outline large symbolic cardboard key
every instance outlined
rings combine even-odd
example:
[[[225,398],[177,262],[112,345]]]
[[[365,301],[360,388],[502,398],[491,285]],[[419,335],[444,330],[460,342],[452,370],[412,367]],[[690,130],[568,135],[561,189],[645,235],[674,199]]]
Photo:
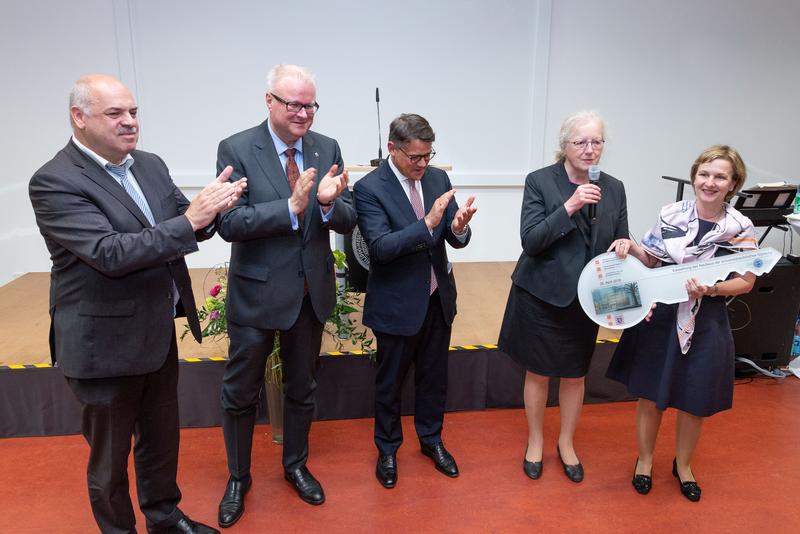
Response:
[[[760,275],[771,270],[782,256],[774,248],[767,248],[721,256],[706,260],[649,269],[630,254],[625,260],[620,260],[613,251],[597,256],[585,266],[579,278],[577,291],[580,303],[585,313],[600,326],[612,329],[624,329],[639,323],[649,312],[652,304],[658,302],[671,304],[688,300],[686,282],[691,278],[697,279],[701,284],[709,285],[727,278],[729,274],[750,272]]]

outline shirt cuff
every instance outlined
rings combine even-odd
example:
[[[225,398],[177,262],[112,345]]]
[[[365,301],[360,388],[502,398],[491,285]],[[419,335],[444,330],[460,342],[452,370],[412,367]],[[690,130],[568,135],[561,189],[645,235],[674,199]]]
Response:
[[[325,213],[322,206],[320,206],[320,211],[322,219],[322,222],[325,223],[329,222],[334,212],[335,208],[335,202],[331,204],[330,209],[327,213]]]
[[[293,230],[299,230],[299,220],[296,214],[292,211],[291,206],[288,200],[287,201],[287,205],[289,213],[291,224]]]
[[[453,231],[453,234],[460,243],[465,243],[467,238],[469,226],[467,223],[464,228],[462,233],[458,234]]]

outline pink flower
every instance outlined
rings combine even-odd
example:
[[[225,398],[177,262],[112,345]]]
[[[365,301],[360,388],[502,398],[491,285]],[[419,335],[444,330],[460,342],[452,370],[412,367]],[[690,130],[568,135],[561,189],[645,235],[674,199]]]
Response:
[[[210,313],[209,317],[211,321],[215,321],[219,319],[220,317],[220,312],[217,310],[215,310]]]
[[[212,297],[216,297],[220,292],[221,290],[221,286],[220,284],[216,284],[210,289],[209,293]]]

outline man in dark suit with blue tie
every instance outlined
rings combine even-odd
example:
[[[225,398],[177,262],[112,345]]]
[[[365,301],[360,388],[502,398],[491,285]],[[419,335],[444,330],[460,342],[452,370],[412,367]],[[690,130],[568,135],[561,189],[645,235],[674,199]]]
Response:
[[[127,475],[132,435],[138,499],[150,533],[206,533],[218,531],[189,519],[176,507],[181,497],[176,481],[179,437],[177,392],[178,364],[174,317],[185,313],[195,339],[202,341],[185,255],[198,250],[197,242],[211,237],[216,214],[237,202],[245,181],[229,183],[231,168],[226,169],[190,203],[172,181],[165,163],[155,154],[136,150],[138,135],[138,108],[129,90],[116,79],[101,74],[80,77],[70,93],[70,116],[74,135],[65,148],[34,174],[28,187],[37,222],[51,256],[50,337],[52,355],[82,406],[82,432],[90,446],[87,474],[92,512],[103,533],[131,533],[136,531]]]
[[[248,176],[248,189],[234,208],[220,216],[220,236],[232,243],[228,285],[227,314],[230,349],[222,386],[223,428],[230,476],[219,509],[219,526],[231,527],[244,512],[244,498],[251,485],[251,452],[258,397],[264,382],[266,358],[272,350],[275,333],[279,331],[285,396],[283,462],[284,474],[303,500],[317,506],[326,499],[321,485],[307,467],[308,437],[314,409],[315,379],[323,327],[335,304],[335,274],[330,242],[330,230],[347,234],[355,225],[355,216],[338,143],[333,139],[309,130],[319,107],[313,75],[307,69],[292,65],[279,65],[269,71],[266,98],[270,117],[259,125],[225,139],[219,143],[217,167],[234,166],[233,177]]]
[[[403,440],[400,416],[400,395],[402,384],[412,362],[415,366],[415,427],[423,453],[431,458],[439,471],[450,477],[458,476],[458,466],[443,444],[441,436],[447,389],[448,352],[452,322],[456,313],[456,287],[451,265],[448,261],[445,242],[456,248],[465,247],[472,236],[468,224],[477,208],[473,206],[474,197],[470,197],[462,208],[458,208],[448,176],[444,171],[427,165],[435,153],[432,147],[435,135],[428,121],[416,114],[404,114],[391,121],[388,146],[390,156],[376,169],[357,182],[354,189],[359,228],[368,246],[370,257],[370,266],[362,321],[374,331],[377,341],[378,370],[376,380],[374,440],[378,449],[376,476],[384,487],[393,488],[397,480],[396,452]]]

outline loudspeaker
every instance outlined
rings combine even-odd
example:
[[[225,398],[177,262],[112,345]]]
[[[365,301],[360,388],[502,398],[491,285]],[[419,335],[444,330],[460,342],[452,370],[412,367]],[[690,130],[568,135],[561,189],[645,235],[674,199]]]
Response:
[[[735,345],[735,354],[753,361],[762,368],[774,368],[787,365],[791,358],[790,354],[793,340],[795,323],[800,309],[800,265],[791,263],[783,257],[770,272],[758,277],[751,292],[737,297],[728,305],[729,317]]]

